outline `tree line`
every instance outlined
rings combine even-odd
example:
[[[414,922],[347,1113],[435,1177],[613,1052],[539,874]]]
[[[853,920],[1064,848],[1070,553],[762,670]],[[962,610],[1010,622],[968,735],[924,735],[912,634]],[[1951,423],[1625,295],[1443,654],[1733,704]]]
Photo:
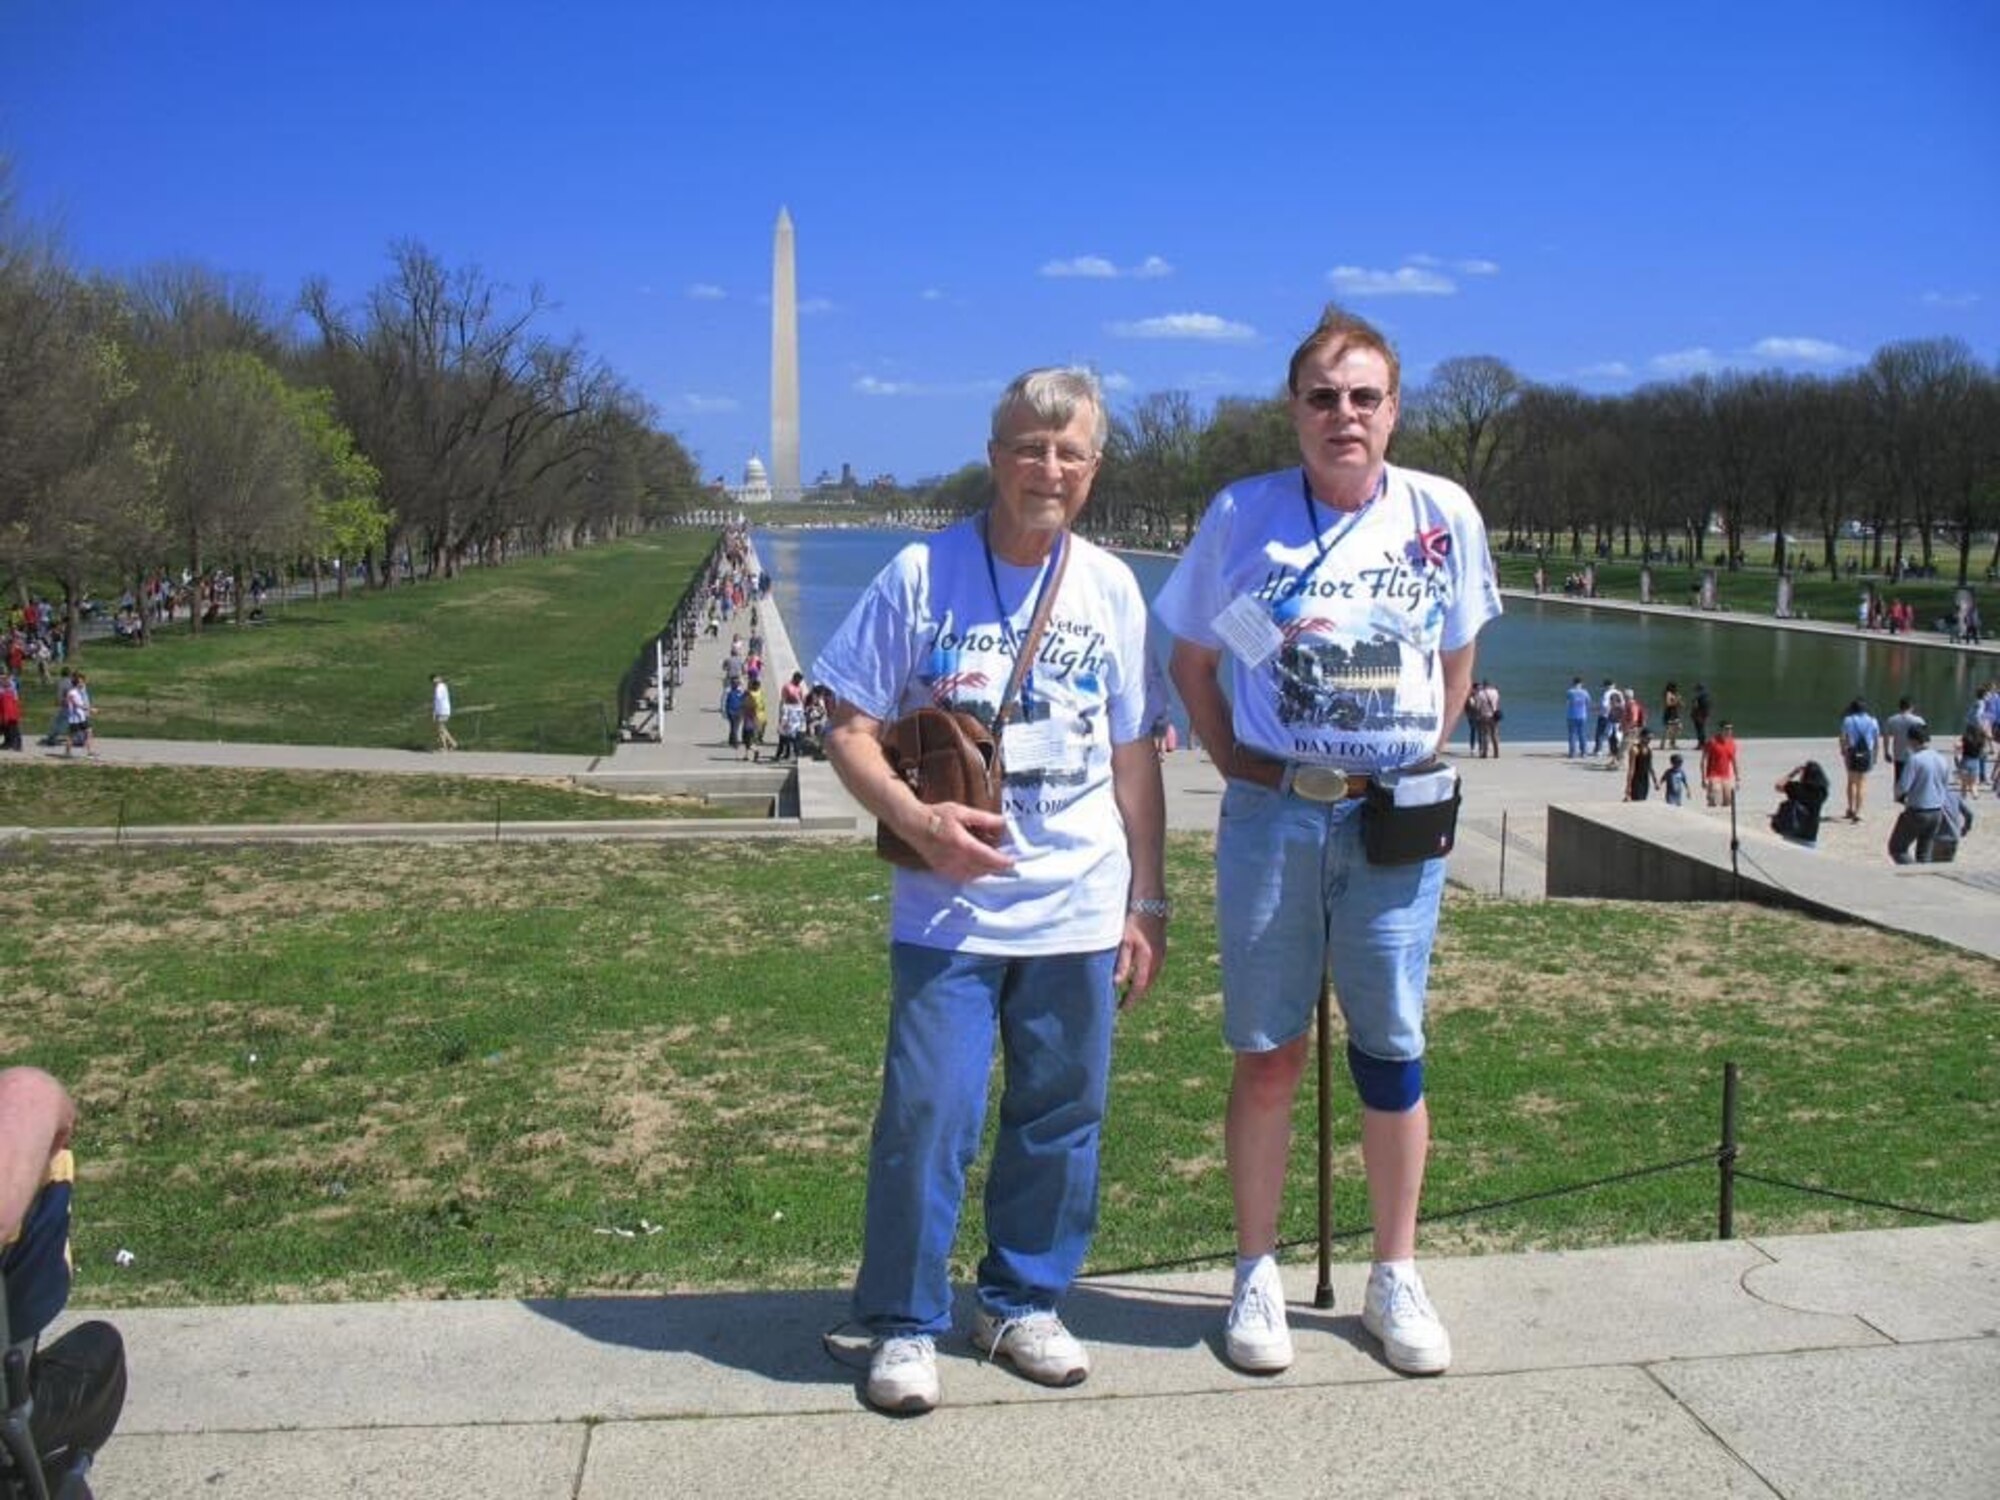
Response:
[[[1768,372],[1704,374],[1606,397],[1526,380],[1502,359],[1482,355],[1447,359],[1404,395],[1390,459],[1464,484],[1480,505],[1496,548],[1553,554],[1655,556],[1668,552],[1729,567],[1743,557],[1745,534],[1776,533],[1775,567],[1834,567],[1841,538],[1863,536],[1875,571],[1919,565],[1970,579],[1975,543],[2000,529],[2000,368],[1984,366],[1955,338],[1890,342],[1851,372],[1829,377]],[[1147,394],[1115,416],[1087,521],[1093,528],[1125,540],[1170,542],[1191,532],[1211,497],[1233,479],[1297,464],[1297,444],[1283,392],[1264,400],[1225,398],[1204,413],[1185,391]],[[930,505],[970,510],[991,495],[985,468],[968,465],[923,497]],[[2000,535],[1979,566],[2000,570]]]
[[[253,571],[333,574],[340,590],[358,569],[377,587],[408,575],[450,576],[466,563],[563,549],[657,525],[699,496],[699,472],[679,440],[656,427],[646,401],[578,341],[545,332],[550,306],[538,287],[516,296],[473,267],[451,268],[414,240],[393,245],[388,273],[354,305],[341,305],[324,279],[309,280],[292,307],[277,308],[251,283],[198,265],[163,265],[118,278],[77,269],[55,239],[15,213],[4,160],[0,162],[0,566],[12,596],[50,585],[62,594],[72,642],[85,593],[114,579],[140,596],[153,577],[230,578],[239,612]]]

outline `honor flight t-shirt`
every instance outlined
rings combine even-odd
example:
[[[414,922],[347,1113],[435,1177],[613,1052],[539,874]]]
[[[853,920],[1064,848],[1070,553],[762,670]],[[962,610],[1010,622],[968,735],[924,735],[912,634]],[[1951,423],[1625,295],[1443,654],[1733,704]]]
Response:
[[[1146,738],[1155,711],[1148,700],[1145,601],[1129,567],[1087,540],[1068,535],[1069,561],[1004,743],[1003,850],[1017,861],[1013,871],[960,884],[926,871],[896,869],[891,934],[896,941],[971,952],[1026,955],[1091,952],[1117,945],[1123,934],[1130,875],[1128,847],[1112,788],[1111,747]],[[903,549],[869,586],[814,665],[814,677],[862,712],[884,722],[925,703],[966,712],[991,726],[1054,563],[1022,568],[991,555],[978,519],[962,522]]]
[[[1290,468],[1232,484],[1212,500],[1183,558],[1154,603],[1157,614],[1174,636],[1225,654],[1236,739],[1270,756],[1372,773],[1412,765],[1432,755],[1445,714],[1441,653],[1466,647],[1501,609],[1482,519],[1468,494],[1448,480],[1388,465],[1376,495],[1358,511],[1343,513],[1311,500],[1303,470]]]

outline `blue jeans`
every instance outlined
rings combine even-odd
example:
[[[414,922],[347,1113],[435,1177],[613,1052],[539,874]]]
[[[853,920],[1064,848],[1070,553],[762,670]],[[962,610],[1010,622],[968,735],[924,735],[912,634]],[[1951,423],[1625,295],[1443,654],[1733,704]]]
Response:
[[[1325,805],[1233,778],[1224,789],[1216,845],[1218,930],[1224,1001],[1224,1040],[1238,1054],[1272,1051],[1307,1033],[1312,1026],[1321,976],[1328,975],[1352,1045],[1370,1057],[1392,1062],[1422,1058],[1427,977],[1447,867],[1443,857],[1406,865],[1380,866],[1368,863],[1362,843],[1360,798]]]
[[[981,1308],[1000,1317],[1055,1307],[1083,1265],[1096,1222],[1099,1142],[1106,1101],[1116,1001],[1111,979],[1118,951],[1032,957],[973,954],[898,943],[891,946],[892,998],[880,1105],[871,1140],[863,1257],[852,1300],[856,1319],[876,1333],[948,1333],[953,1323],[948,1267],[969,1165],[980,1145],[995,1032],[1002,1043],[1004,1076],[1000,1121],[985,1193],[986,1252],[977,1269],[977,1292]]]
[[[1587,719],[1567,719],[1568,739],[1568,754],[1573,757],[1581,757],[1587,754]]]

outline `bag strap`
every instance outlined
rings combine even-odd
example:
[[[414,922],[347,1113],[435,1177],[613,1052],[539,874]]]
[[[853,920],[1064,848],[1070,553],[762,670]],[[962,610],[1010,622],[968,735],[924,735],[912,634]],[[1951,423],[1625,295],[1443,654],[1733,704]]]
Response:
[[[1068,530],[1058,532],[1055,571],[1042,591],[994,721],[994,736],[998,742],[1018,701],[1019,693],[1036,654],[1068,563],[1073,539]]]

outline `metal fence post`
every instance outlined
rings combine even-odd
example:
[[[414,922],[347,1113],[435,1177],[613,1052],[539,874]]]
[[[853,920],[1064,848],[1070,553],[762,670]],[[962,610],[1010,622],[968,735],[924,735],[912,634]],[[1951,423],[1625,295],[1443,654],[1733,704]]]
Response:
[[[1318,1147],[1318,1275],[1313,1304],[1317,1309],[1329,1309],[1335,1306],[1331,1280],[1332,1203],[1331,1140],[1330,988],[1327,976],[1322,973],[1317,1003]]]
[[[1724,1076],[1721,1144],[1717,1154],[1719,1180],[1718,1221],[1718,1238],[1724,1240],[1733,1239],[1735,1164],[1737,1154],[1738,1064],[1725,1061]]]

